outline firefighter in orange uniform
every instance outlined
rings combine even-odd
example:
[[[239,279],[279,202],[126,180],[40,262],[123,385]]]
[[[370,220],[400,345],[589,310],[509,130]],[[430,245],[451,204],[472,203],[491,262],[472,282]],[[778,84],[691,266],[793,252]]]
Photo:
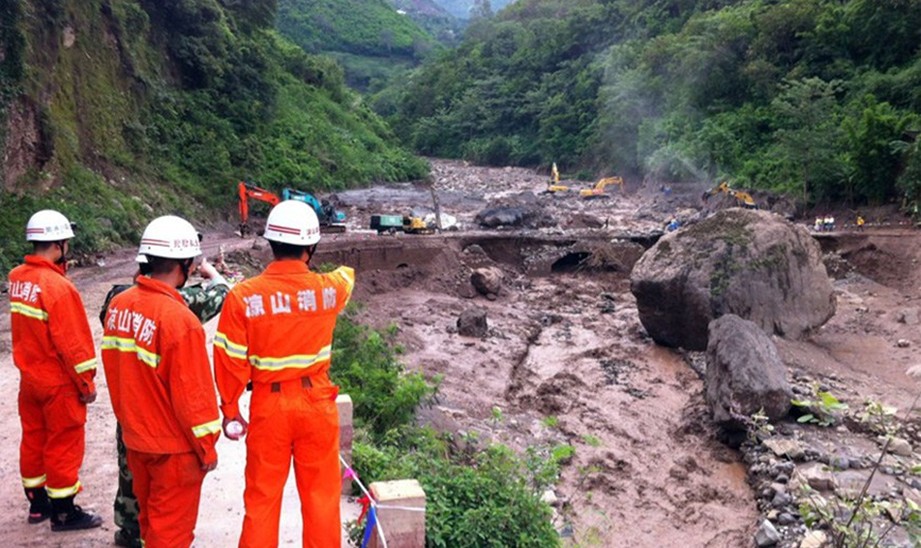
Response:
[[[102,352],[102,358],[114,411],[121,428],[140,510],[139,519],[142,542],[148,548],[188,547],[192,544],[204,476],[218,465],[215,445],[221,428],[203,327],[177,290],[185,284],[194,261],[201,253],[198,233],[190,223],[173,215],[152,220],[144,231],[137,258],[141,272],[136,285],[112,298],[106,313]]]
[[[215,377],[221,401],[225,435],[233,440],[247,435],[246,489],[244,494],[245,512],[240,547],[277,547],[282,496],[292,459],[301,503],[304,547],[330,548],[340,546],[341,528],[339,509],[341,482],[339,459],[339,425],[335,400],[338,389],[328,378],[333,331],[338,317],[350,298],[354,282],[354,270],[345,266],[325,275],[313,272],[307,267],[320,239],[318,219],[313,209],[304,202],[287,200],[274,207],[268,217],[264,237],[270,242],[275,260],[259,275],[235,286],[230,292],[223,307],[214,344]],[[237,402],[248,382],[253,384],[249,422],[242,417]],[[243,425],[242,432],[235,432],[227,426],[235,421]]]
[[[97,364],[92,336],[81,297],[74,286],[65,276],[69,240],[74,236],[71,224],[63,214],[52,210],[42,210],[31,216],[26,229],[26,240],[33,243],[33,254],[25,256],[25,263],[9,272],[9,287],[13,359],[21,374],[18,405],[23,433],[20,449],[20,467],[23,485],[30,504],[28,523],[39,523],[50,517],[53,532],[99,527],[102,521],[101,517],[84,511],[74,504],[74,497],[82,488],[77,474],[84,458],[86,405],[96,399],[94,379]]]

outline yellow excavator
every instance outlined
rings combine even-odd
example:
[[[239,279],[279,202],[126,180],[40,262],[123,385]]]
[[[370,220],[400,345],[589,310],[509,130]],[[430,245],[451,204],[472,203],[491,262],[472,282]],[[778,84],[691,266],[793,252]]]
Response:
[[[548,182],[547,191],[545,192],[551,193],[564,192],[569,191],[569,187],[564,185],[560,185],[560,175],[555,161],[552,165],[551,174],[551,178]]]
[[[618,176],[614,176],[612,177],[602,178],[591,188],[585,189],[581,189],[579,195],[583,198],[596,198],[605,197],[609,196],[605,192],[605,188],[610,185],[618,185],[623,192],[624,182],[622,178]]]
[[[724,181],[709,191],[709,195],[724,194],[730,195],[736,199],[740,206],[751,209],[756,209],[757,207],[753,197],[748,192],[735,190],[730,188],[728,182]]]

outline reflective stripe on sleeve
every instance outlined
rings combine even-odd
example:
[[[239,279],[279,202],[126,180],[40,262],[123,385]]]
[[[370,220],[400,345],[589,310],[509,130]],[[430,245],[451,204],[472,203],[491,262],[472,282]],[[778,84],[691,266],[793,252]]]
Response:
[[[102,341],[101,350],[117,350],[121,352],[132,353],[136,354],[138,360],[153,368],[158,367],[161,357],[137,345],[135,339],[112,336],[105,336]]]
[[[316,364],[330,359],[331,353],[331,346],[328,345],[320,350],[319,354],[313,355],[306,354],[281,357],[270,357],[250,356],[249,361],[256,369],[274,371],[288,368],[301,369],[306,369]]]
[[[341,269],[337,271],[348,284],[350,290],[354,285],[354,276],[349,273],[346,269]]]
[[[10,305],[11,313],[17,313],[30,318],[48,322],[48,313],[41,309],[40,308],[32,307],[20,302],[12,302]]]
[[[197,426],[192,427],[192,432],[196,438],[200,438],[210,434],[219,433],[221,428],[221,423],[220,419],[216,419]]]
[[[227,338],[226,334],[217,331],[214,341],[214,346],[221,349],[230,357],[246,360],[248,350],[247,346],[236,343]]]
[[[78,481],[73,486],[62,488],[56,488],[46,487],[49,498],[56,499],[60,499],[73,496],[79,493],[82,488],[80,481]]]
[[[97,369],[97,362],[96,358],[92,358],[76,365],[75,369],[78,374],[88,371]]]
[[[37,477],[27,478],[22,476],[22,483],[24,488],[36,488],[44,486],[47,480],[46,475],[42,475]]]

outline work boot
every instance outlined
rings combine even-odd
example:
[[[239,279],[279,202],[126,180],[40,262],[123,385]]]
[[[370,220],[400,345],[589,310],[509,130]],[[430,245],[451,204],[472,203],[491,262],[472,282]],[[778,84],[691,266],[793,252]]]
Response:
[[[80,506],[74,505],[73,501],[74,496],[58,499],[51,499],[53,510],[51,518],[51,528],[54,532],[88,529],[101,526],[103,520],[100,516],[90,513],[84,512]]]
[[[137,532],[126,529],[118,529],[114,535],[114,545],[129,548],[141,548],[143,545]]]
[[[25,492],[27,497],[30,502],[30,507],[28,519],[28,523],[33,524],[40,523],[51,517],[52,511],[52,507],[45,488],[25,488]]]

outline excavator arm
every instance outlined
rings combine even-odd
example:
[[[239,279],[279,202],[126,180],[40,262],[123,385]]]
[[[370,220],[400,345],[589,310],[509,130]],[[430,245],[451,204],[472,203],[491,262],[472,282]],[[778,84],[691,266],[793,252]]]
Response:
[[[279,196],[270,191],[242,181],[238,183],[238,190],[240,221],[240,228],[241,236],[245,236],[250,230],[248,223],[249,209],[249,199],[253,199],[267,203],[271,206],[277,205],[281,200]]]

